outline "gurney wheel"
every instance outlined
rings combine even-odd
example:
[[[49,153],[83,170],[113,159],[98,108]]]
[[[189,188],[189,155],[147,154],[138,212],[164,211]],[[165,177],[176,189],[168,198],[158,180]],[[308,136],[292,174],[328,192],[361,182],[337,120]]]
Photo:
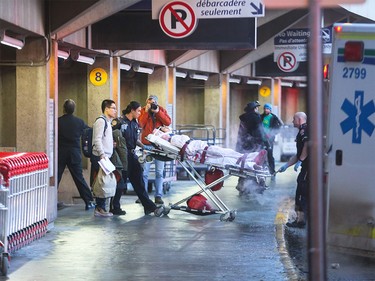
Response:
[[[153,157],[151,155],[147,155],[145,159],[146,162],[149,163],[153,161]]]
[[[231,221],[233,221],[235,219],[236,215],[236,211],[231,211],[229,215],[229,216],[228,220]]]
[[[143,164],[145,161],[144,157],[140,156],[142,157],[138,157],[138,162],[141,164]]]
[[[6,276],[7,276],[9,265],[9,257],[7,253],[3,253],[1,257],[1,270],[3,275]]]
[[[232,221],[234,220],[236,215],[236,211],[231,211],[228,213],[222,214],[220,217],[220,221]]]
[[[156,217],[160,217],[164,214],[165,210],[165,207],[163,206],[158,207],[154,212],[154,214]]]
[[[168,215],[170,211],[170,208],[166,207],[163,207],[163,213],[164,215]]]

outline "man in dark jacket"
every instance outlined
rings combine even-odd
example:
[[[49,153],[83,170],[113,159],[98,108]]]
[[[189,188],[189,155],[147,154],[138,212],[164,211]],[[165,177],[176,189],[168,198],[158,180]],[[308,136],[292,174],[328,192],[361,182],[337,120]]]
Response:
[[[64,113],[65,114],[58,118],[58,184],[59,184],[66,166],[67,166],[70,172],[81,197],[84,201],[86,205],[85,209],[88,210],[95,207],[92,201],[93,201],[92,193],[83,176],[82,169],[82,164],[80,140],[84,128],[88,127],[83,120],[73,115],[75,108],[75,102],[70,99],[66,99],[63,106]]]
[[[261,117],[259,113],[259,107],[260,105],[258,101],[254,101],[249,103],[248,103],[244,109],[245,113],[239,116],[240,124],[238,133],[238,137],[236,147],[236,151],[243,153],[247,153],[251,152],[258,151],[267,147],[264,130]],[[251,186],[246,183],[246,179],[240,177],[237,184],[236,189],[239,191],[240,195],[246,195],[249,191],[247,186]],[[255,190],[256,192],[261,193],[264,191],[262,190]]]
[[[244,109],[245,113],[239,116],[240,122],[236,147],[236,151],[243,153],[251,152],[259,150],[265,145],[265,138],[264,129],[262,125],[262,120],[259,113],[259,109],[258,109],[260,105],[258,101],[254,101],[247,104],[247,105]]]
[[[264,111],[262,115],[261,113],[261,117],[265,133],[265,136],[267,140],[269,145],[268,146],[267,153],[269,169],[271,174],[275,174],[275,160],[273,156],[273,148],[275,140],[275,137],[278,132],[278,130],[283,124],[283,123],[278,117],[278,116],[273,113],[272,112],[272,105],[268,103],[267,102],[264,106]]]

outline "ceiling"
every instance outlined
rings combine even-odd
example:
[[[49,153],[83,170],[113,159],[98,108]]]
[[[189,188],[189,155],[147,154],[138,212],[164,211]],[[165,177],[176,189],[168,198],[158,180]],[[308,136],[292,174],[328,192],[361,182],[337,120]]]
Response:
[[[101,55],[119,56],[124,60],[139,61],[155,65],[162,65],[173,66],[177,68],[198,70],[215,73],[228,73],[247,76],[253,76],[253,67],[254,63],[272,54],[274,47],[273,37],[288,28],[308,28],[308,10],[304,9],[286,10],[265,10],[265,16],[251,20],[255,22],[256,35],[254,35],[256,42],[255,48],[241,46],[237,48],[233,44],[226,48],[219,44],[213,49],[211,44],[209,48],[205,49],[204,44],[196,44],[197,48],[186,49],[172,43],[164,45],[162,49],[155,48],[155,45],[151,43],[147,44],[147,35],[144,36],[145,42],[139,48],[125,49],[121,46],[121,38],[118,38],[118,47],[113,43],[110,49],[94,49],[92,45],[93,31],[97,25],[103,27],[106,33],[114,32],[114,27],[106,24],[116,17],[126,14],[151,13],[151,0],[47,0],[43,2],[45,14],[45,27],[51,38],[59,41],[60,48],[77,48]],[[336,22],[354,22],[373,23],[373,21],[350,12],[340,6],[322,10],[324,28]],[[142,24],[142,20],[136,21],[132,24],[117,27],[132,33],[134,27]],[[234,30],[240,27],[233,24]],[[4,26],[4,22],[0,22],[0,27]],[[136,31],[141,36],[143,32]]]

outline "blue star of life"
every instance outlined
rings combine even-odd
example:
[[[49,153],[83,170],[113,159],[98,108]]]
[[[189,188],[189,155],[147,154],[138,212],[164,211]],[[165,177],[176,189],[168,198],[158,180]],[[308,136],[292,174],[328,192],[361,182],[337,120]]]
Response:
[[[360,144],[362,140],[362,131],[364,131],[367,135],[371,137],[375,128],[374,124],[368,119],[375,111],[375,106],[373,100],[364,105],[364,91],[355,91],[354,98],[354,103],[352,103],[347,99],[345,99],[341,107],[341,108],[348,116],[345,120],[340,123],[341,129],[344,135],[351,130],[353,131],[352,138],[352,143]]]

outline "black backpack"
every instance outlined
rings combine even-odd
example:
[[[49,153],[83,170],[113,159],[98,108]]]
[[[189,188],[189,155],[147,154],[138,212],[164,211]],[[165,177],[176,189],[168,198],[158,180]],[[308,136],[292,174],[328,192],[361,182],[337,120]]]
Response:
[[[93,128],[91,127],[89,127],[84,129],[81,138],[81,146],[83,154],[85,157],[90,158],[92,155],[92,151],[93,143],[92,145]],[[108,125],[106,119],[103,117],[101,116],[96,119],[102,118],[105,122],[105,125],[103,134],[105,134],[105,132],[107,128]]]

